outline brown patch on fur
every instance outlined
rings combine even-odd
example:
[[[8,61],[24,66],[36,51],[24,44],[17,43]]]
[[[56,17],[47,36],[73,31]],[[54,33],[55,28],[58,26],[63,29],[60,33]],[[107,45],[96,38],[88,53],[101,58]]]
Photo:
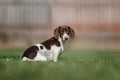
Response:
[[[54,35],[57,40],[59,38],[60,32],[59,34],[60,27],[56,28],[54,31]]]
[[[68,28],[67,26],[69,33],[68,31],[68,35],[70,35],[70,38],[74,39],[73,38],[75,37],[75,33],[73,29],[68,26]]]
[[[36,46],[31,46],[33,47],[28,48],[24,53],[22,57],[22,58],[25,57],[29,58],[30,59],[34,59],[36,57],[37,53],[37,51],[40,49]]]
[[[42,44],[49,50],[51,49],[51,45],[55,45],[59,47],[60,45],[59,41],[54,37],[51,38],[41,43]]]

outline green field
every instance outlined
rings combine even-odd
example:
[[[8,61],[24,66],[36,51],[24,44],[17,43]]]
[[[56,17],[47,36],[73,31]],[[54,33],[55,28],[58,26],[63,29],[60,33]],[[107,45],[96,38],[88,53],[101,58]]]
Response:
[[[0,49],[0,80],[120,80],[120,51],[72,51],[66,50],[59,60],[59,61],[55,63],[56,62],[22,62],[21,60],[21,56],[24,50],[25,49],[14,49],[10,48],[12,49]]]

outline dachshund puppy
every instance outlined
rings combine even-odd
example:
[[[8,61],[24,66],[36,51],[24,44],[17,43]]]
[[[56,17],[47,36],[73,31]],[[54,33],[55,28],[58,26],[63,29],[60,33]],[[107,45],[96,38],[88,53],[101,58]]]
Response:
[[[54,36],[47,40],[41,43],[37,44],[34,45],[28,48],[24,53],[22,57],[22,61],[48,61],[52,60],[52,61],[56,62],[58,61],[58,57],[61,55],[64,50],[64,43],[71,38],[72,39],[74,38],[75,34],[74,30],[69,26],[60,26],[54,30]]]

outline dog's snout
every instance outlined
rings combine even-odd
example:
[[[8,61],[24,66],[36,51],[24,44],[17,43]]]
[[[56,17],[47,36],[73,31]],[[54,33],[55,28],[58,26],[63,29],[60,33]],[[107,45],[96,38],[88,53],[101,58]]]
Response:
[[[66,33],[63,35],[63,40],[66,41],[70,38],[69,37]]]
[[[65,39],[66,40],[68,40],[67,36]]]

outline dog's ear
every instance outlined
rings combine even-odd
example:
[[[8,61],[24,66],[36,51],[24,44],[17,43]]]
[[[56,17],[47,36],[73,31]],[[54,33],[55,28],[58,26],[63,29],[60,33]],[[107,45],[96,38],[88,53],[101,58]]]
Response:
[[[70,33],[70,37],[72,40],[75,36],[75,31],[71,28],[69,26]]]
[[[60,27],[56,28],[54,31],[54,35],[57,40],[59,37],[59,31]]]

